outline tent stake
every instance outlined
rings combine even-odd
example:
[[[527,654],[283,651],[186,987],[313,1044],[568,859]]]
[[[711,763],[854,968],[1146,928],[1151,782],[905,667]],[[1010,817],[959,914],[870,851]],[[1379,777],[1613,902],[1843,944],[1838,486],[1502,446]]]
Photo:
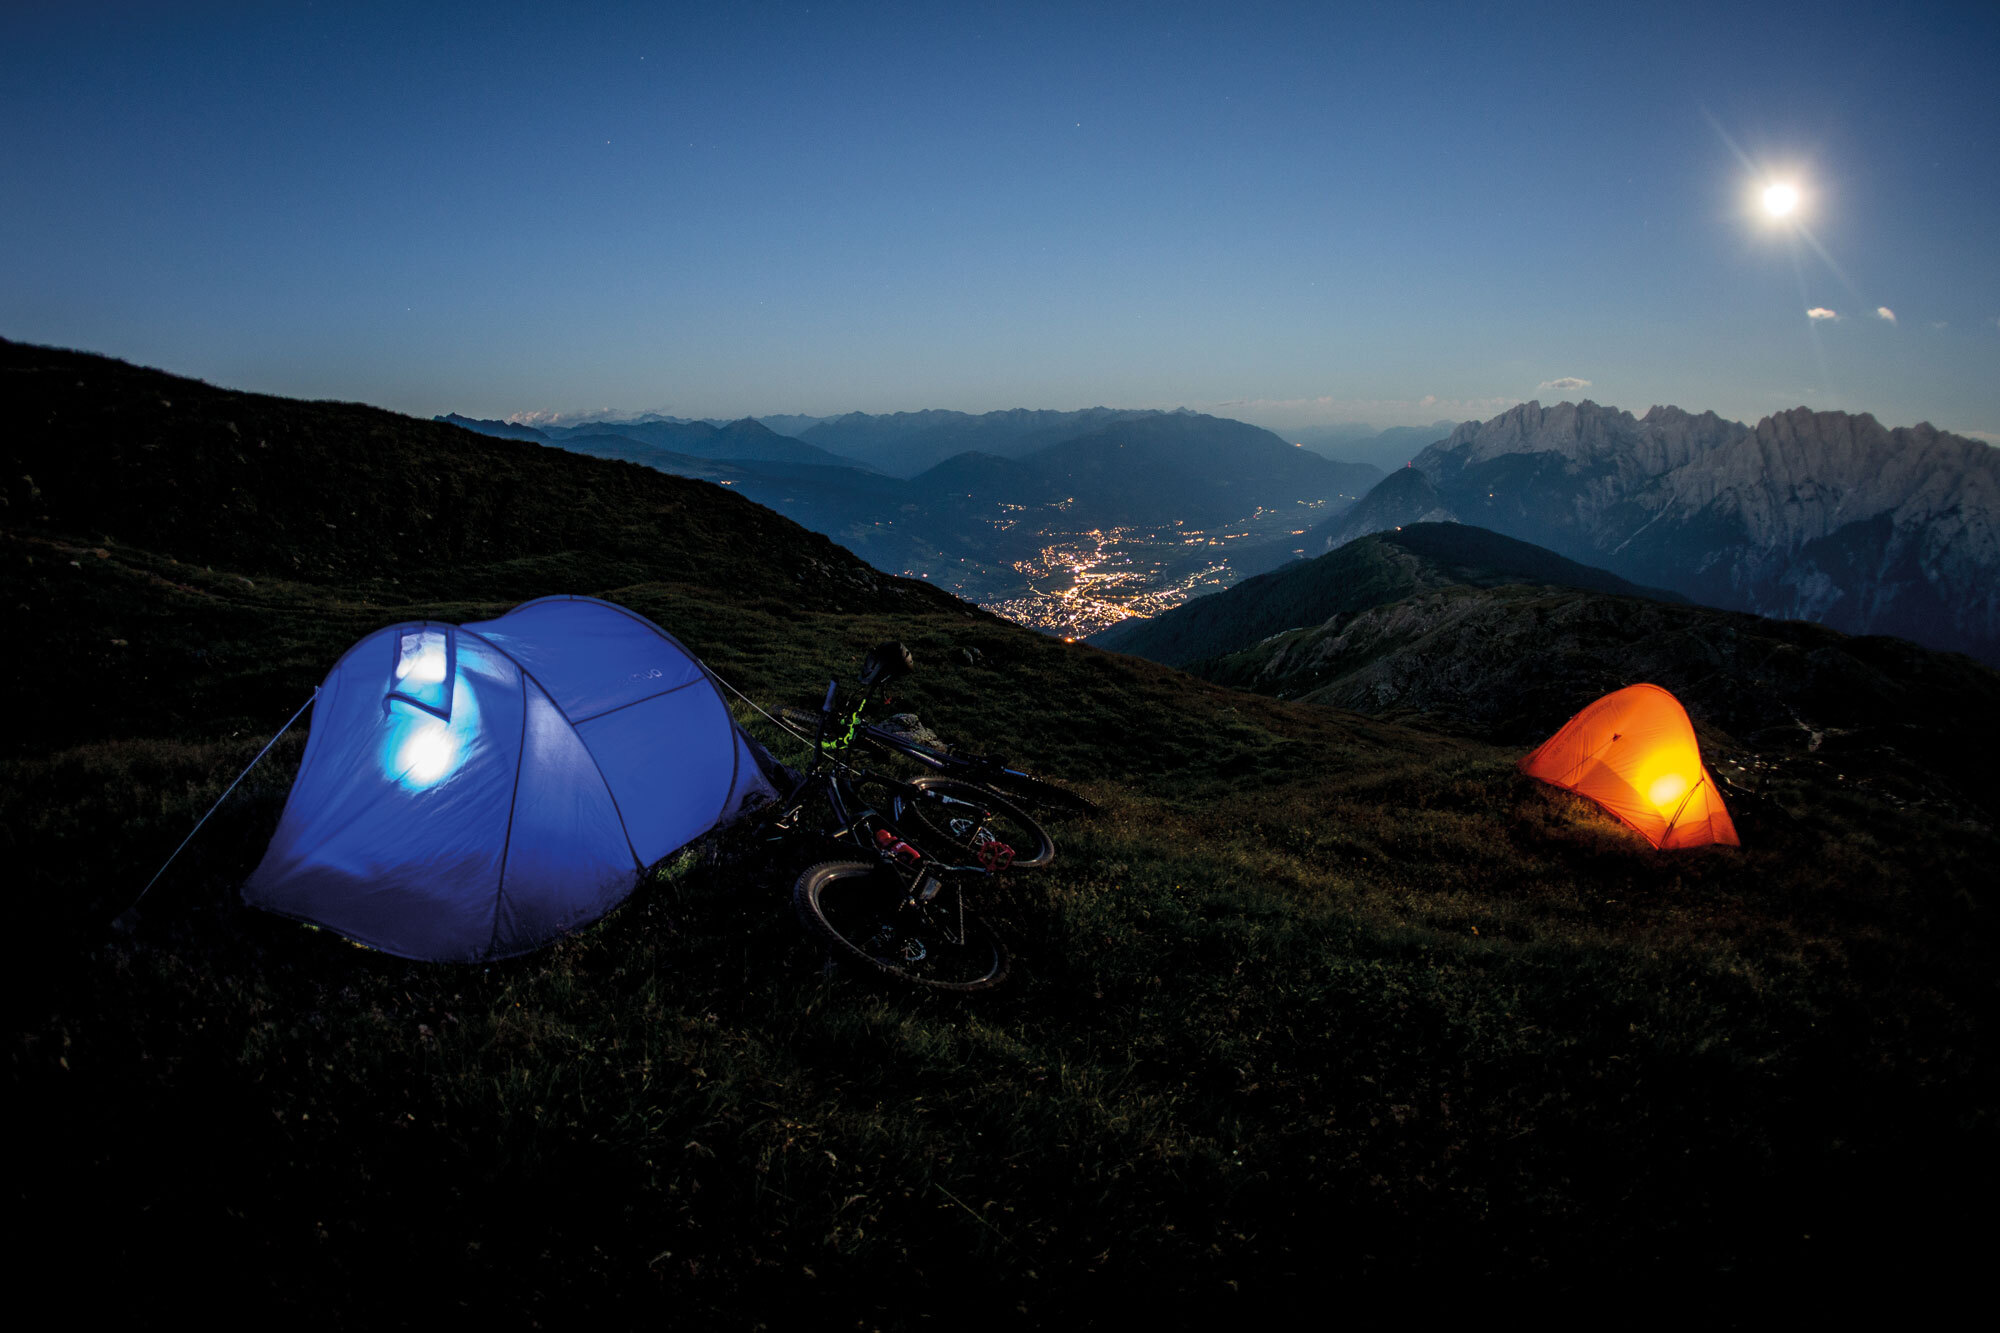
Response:
[[[201,818],[124,912],[112,922],[113,928],[129,934],[136,926],[138,905],[213,814],[249,773],[317,698],[319,690],[316,686],[312,695],[272,737]]]

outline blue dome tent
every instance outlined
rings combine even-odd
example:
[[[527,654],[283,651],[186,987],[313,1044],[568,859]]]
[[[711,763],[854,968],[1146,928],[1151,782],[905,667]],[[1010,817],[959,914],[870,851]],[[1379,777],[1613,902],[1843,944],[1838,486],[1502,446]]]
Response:
[[[478,961],[525,953],[600,917],[631,893],[645,867],[776,794],[759,764],[770,758],[736,726],[712,677],[678,641],[643,616],[592,597],[550,597],[523,604],[495,620],[458,626],[433,622],[404,623],[369,634],[341,657],[320,688],[304,760],[267,853],[242,890],[246,903],[314,923],[388,953],[421,960]]]

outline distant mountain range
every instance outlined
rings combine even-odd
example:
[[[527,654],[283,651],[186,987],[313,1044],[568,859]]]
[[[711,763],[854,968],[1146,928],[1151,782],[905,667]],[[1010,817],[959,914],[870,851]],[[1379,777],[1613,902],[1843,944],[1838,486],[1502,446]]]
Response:
[[[1350,503],[1380,475],[1369,466],[1331,462],[1287,443],[1267,430],[1231,420],[1189,412],[1131,417],[1029,453],[1012,470],[999,463],[983,464],[984,498],[1010,501],[1021,495],[1059,491],[1095,524],[1173,523],[1204,526],[1246,516],[1260,507],[1292,507],[1303,501]]]
[[[877,415],[856,412],[822,420],[802,430],[801,439],[895,476],[912,478],[958,454],[976,452],[1017,460],[1053,445],[1097,432],[1117,422],[1167,414],[1154,410],[1127,410],[1098,407],[1069,412],[1017,409],[974,415],[955,411],[933,410]]]
[[[959,454],[971,452],[1018,460],[1049,446],[1092,433],[1114,422],[1175,414],[1157,409],[1114,409],[1099,407],[1073,411],[1015,409],[973,414],[939,409],[878,415],[858,412],[828,417],[776,413],[748,419],[776,434],[810,444],[847,462],[907,480]],[[688,419],[648,413],[631,419],[604,418],[540,427],[450,413],[432,418],[492,436],[549,442],[577,435],[624,435],[697,457],[722,457],[687,445],[702,438],[701,432],[673,429],[705,426],[718,430],[743,423],[722,419]],[[1271,433],[1331,461],[1364,464],[1383,472],[1403,465],[1429,444],[1448,436],[1459,423],[1443,419],[1430,426],[1388,428],[1351,424],[1294,428]]]
[[[910,477],[890,476],[808,442],[777,435],[752,418],[724,425],[660,420],[580,423],[539,432],[545,443],[580,453],[632,462],[724,485],[836,540],[887,572],[974,562],[993,572],[990,589],[1018,582],[1013,566],[1041,549],[1051,526],[1071,531],[1183,523],[1191,532],[1279,507],[1302,516],[1336,511],[1351,503],[1381,475],[1375,468],[1329,461],[1252,425],[1190,412],[1119,413],[1094,409],[1084,413],[911,413],[892,418],[836,419],[837,431],[809,432],[847,448],[881,423],[930,449],[944,439],[980,438],[1000,442],[1014,454],[963,450]],[[504,424],[454,416],[440,419],[491,435]],[[1023,452],[1021,446],[1073,428],[1083,431]],[[1030,511],[1039,519],[1023,523],[1007,517]]]
[[[550,437],[537,428],[499,420],[468,418],[455,413],[433,416],[434,421],[458,426],[468,430],[498,438],[519,439],[548,444]]]
[[[731,485],[896,572],[923,560],[1018,559],[1028,547],[991,529],[1002,506],[1066,506],[1073,528],[1228,522],[1263,507],[1316,503],[1324,516],[1301,536],[1232,549],[1231,567],[1255,574],[1380,531],[1440,520],[1469,523],[1524,541],[1648,588],[1667,589],[1712,606],[1824,623],[1854,633],[1890,633],[2000,663],[2000,451],[1923,425],[1887,430],[1869,416],[1795,409],[1752,425],[1661,406],[1642,417],[1589,401],[1544,407],[1535,401],[1445,432],[1384,478],[1370,464],[1338,463],[1258,427],[1192,412],[1127,411],[857,414],[810,421],[801,439],[780,435],[753,418],[719,425],[656,418],[539,429],[451,416],[453,424],[630,460]],[[1407,448],[1442,425],[1341,437],[1345,444]],[[1340,448],[1329,428],[1320,428],[1316,448]]]
[[[1887,430],[1869,416],[1795,409],[1750,425],[1658,406],[1641,418],[1587,401],[1545,408],[1531,401],[1484,423],[1466,423],[1378,485],[1360,504],[1314,528],[1304,539],[1309,553],[1330,550],[1361,535],[1418,522],[1456,520],[1493,529],[1646,584],[1669,587],[1707,604],[1782,618],[1810,619],[1854,633],[1887,633],[2000,662],[2000,450],[1923,425]]]
[[[558,445],[579,437],[616,436],[634,440],[674,453],[698,458],[740,460],[821,466],[861,468],[865,465],[798,439],[778,434],[752,417],[718,425],[702,421],[674,421],[659,419],[627,422],[593,421],[544,430],[545,439]]]

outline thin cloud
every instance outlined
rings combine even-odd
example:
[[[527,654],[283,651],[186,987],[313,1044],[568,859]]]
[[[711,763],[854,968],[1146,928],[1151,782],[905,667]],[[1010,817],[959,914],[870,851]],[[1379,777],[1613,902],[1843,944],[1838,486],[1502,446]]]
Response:
[[[1592,382],[1586,379],[1575,377],[1561,377],[1542,382],[1538,387],[1538,392],[1549,392],[1570,393],[1580,391],[1591,387]]]
[[[534,427],[560,425],[571,422],[602,419],[613,414],[614,408],[605,407],[597,409],[569,410],[529,410],[510,413],[504,419],[507,423]]]
[[[1840,317],[1835,310],[1824,307],[1812,307],[1807,310],[1807,315],[1810,320],[1819,321],[1837,321]]]
[[[1893,310],[1885,306],[1879,306],[1875,312],[1877,317],[1893,325],[1897,323],[1897,317]]]
[[[636,423],[654,420],[680,421],[685,419],[671,416],[660,410],[650,409],[636,412],[609,406],[563,410],[536,409],[512,412],[503,419],[511,424],[534,426],[560,426],[582,422],[605,421],[617,423]]]

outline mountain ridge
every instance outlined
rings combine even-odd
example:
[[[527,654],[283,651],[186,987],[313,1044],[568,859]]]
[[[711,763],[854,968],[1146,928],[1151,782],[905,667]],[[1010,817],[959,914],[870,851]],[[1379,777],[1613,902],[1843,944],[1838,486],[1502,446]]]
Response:
[[[1188,602],[1156,617],[1126,621],[1091,637],[1093,645],[1183,667],[1240,651],[1259,641],[1445,586],[1535,583],[1679,601],[1679,594],[1640,587],[1606,571],[1584,566],[1541,548],[1468,525],[1432,521],[1360,539],[1319,557],[1249,578],[1221,592]]]
[[[1712,605],[1784,618],[1812,619],[1853,633],[1887,633],[2000,662],[2000,450],[1928,426],[1884,428],[1872,416],[1798,408],[1764,418],[1754,427],[1672,407],[1652,407],[1643,418],[1587,401],[1546,407],[1530,401],[1486,422],[1465,424],[1412,461],[1429,489],[1399,476],[1307,535],[1312,550],[1330,549],[1371,531],[1446,517],[1505,533],[1639,581],[1675,589]]]
[[[809,442],[862,460],[884,472],[910,478],[960,453],[971,451],[1017,459],[1052,444],[1092,432],[1112,422],[1166,414],[1157,409],[1118,409],[1095,407],[1069,412],[1023,408],[998,410],[978,415],[938,408],[878,415],[856,412],[825,419],[803,432]]]

